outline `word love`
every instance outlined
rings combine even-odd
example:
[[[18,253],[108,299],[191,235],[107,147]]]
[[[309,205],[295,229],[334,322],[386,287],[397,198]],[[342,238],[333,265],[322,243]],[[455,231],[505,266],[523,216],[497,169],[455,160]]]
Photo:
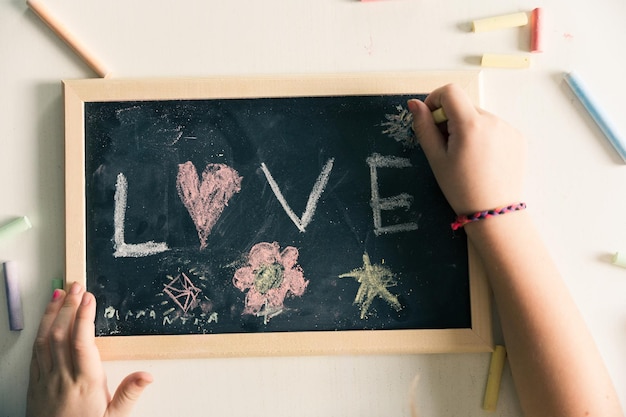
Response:
[[[206,248],[209,235],[233,196],[241,191],[242,178],[236,170],[224,164],[207,164],[200,179],[195,166],[189,161],[179,165],[176,183],[179,197],[186,208],[196,228],[200,244],[200,249]],[[384,198],[380,196],[378,181],[378,168],[407,168],[412,166],[409,159],[392,156],[385,156],[375,153],[365,159],[370,169],[371,197],[370,203],[373,214],[374,233],[377,235],[417,230],[417,223],[411,222],[383,226],[382,211],[402,208],[407,209],[412,205],[413,197],[406,193]],[[168,251],[170,247],[164,242],[125,243],[125,219],[128,195],[128,183],[124,173],[119,173],[117,179],[114,200],[114,257],[144,257]],[[265,163],[261,163],[261,168],[271,189],[285,212],[300,232],[305,233],[307,227],[312,221],[319,201],[327,184],[333,168],[334,158],[330,158],[323,167],[310,192],[305,209],[301,216],[297,216],[290,206]]]

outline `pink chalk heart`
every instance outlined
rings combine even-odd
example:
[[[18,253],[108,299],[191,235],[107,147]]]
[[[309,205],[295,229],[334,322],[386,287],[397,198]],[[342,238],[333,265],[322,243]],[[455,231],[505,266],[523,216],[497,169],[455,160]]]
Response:
[[[228,202],[233,195],[241,190],[241,177],[236,170],[224,164],[208,164],[202,174],[202,182],[199,181],[197,170],[192,162],[188,161],[183,164],[179,164],[176,184],[179,196],[184,205],[187,209],[196,227],[200,243],[200,249],[205,249],[207,239],[212,229],[221,215]]]

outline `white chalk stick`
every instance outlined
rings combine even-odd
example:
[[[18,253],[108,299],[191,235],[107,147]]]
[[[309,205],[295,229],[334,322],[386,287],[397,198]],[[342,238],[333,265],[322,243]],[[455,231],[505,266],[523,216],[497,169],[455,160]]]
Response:
[[[481,66],[485,67],[504,68],[517,69],[530,68],[530,57],[526,55],[518,55],[496,54],[483,54],[481,61]]]
[[[475,33],[522,26],[528,25],[528,15],[524,12],[510,14],[477,20],[472,21],[472,29]]]

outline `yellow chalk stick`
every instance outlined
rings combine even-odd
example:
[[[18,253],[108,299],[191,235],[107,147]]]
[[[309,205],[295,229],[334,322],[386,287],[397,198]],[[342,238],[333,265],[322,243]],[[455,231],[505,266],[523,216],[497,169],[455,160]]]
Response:
[[[495,54],[483,54],[481,61],[481,66],[485,67],[504,68],[517,69],[530,68],[530,57],[525,55],[517,55]]]
[[[443,108],[438,108],[432,112],[432,115],[435,123],[437,124],[446,122],[448,119],[446,114]]]
[[[522,26],[528,25],[528,15],[524,12],[510,14],[477,20],[472,21],[472,29],[475,33]]]
[[[502,375],[506,357],[506,351],[505,346],[497,345],[492,353],[489,370],[488,378],[484,396],[483,409],[487,411],[495,411],[497,405]]]

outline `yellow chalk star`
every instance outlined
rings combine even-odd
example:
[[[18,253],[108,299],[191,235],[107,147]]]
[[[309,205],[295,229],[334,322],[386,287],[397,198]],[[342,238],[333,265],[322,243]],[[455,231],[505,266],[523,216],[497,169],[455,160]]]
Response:
[[[352,270],[351,272],[339,275],[339,278],[354,277],[360,285],[355,298],[354,303],[359,305],[361,310],[360,318],[364,319],[368,312],[370,306],[376,297],[380,297],[392,306],[396,311],[400,311],[402,307],[396,296],[391,293],[387,288],[397,285],[395,277],[391,270],[383,265],[371,264],[369,256],[366,252],[363,256],[363,267]]]

